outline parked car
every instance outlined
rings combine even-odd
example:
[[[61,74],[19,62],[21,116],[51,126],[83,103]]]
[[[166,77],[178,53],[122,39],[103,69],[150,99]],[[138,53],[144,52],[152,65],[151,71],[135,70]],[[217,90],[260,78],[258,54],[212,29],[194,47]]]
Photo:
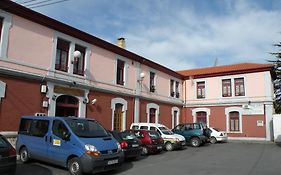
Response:
[[[79,175],[83,173],[91,173],[114,169],[122,163],[124,158],[124,154],[119,143],[95,120],[72,117],[50,117],[46,116],[42,117],[28,116],[21,117],[21,118],[16,147],[20,155],[20,160],[24,163],[28,162],[30,159],[34,159],[44,161],[68,168],[71,175]]]
[[[14,148],[4,136],[0,134],[0,174],[7,174],[11,175],[15,174],[16,166],[16,151]]]
[[[228,138],[227,134],[226,133],[226,132],[218,130],[220,129],[215,128],[211,128],[209,129],[213,132],[211,132],[210,143],[215,144],[213,143],[220,142],[227,142]]]
[[[202,124],[200,123],[183,123],[185,124],[180,124],[175,127],[172,131],[177,134],[184,136],[187,142],[188,143],[192,146],[194,147],[198,147],[202,145],[203,144],[207,143],[209,138],[210,138],[210,131],[208,128],[204,128]]]
[[[142,154],[144,155],[158,153],[162,151],[164,146],[164,141],[160,134],[156,131],[148,130],[132,130],[140,141],[141,141],[142,145]]]
[[[119,132],[117,131],[110,131],[110,132],[114,137],[120,144],[123,151],[124,151],[124,155],[126,159],[130,158],[134,159],[140,156],[142,152],[142,149],[140,140],[135,136],[134,132],[128,131]]]
[[[176,149],[180,149],[184,147],[186,144],[185,139],[183,136],[176,134],[175,134],[168,128],[165,125],[153,123],[132,123],[130,127],[130,129],[136,130],[140,130],[144,129],[145,130],[150,130],[157,131],[161,136],[164,140],[164,146],[167,151],[171,151]]]

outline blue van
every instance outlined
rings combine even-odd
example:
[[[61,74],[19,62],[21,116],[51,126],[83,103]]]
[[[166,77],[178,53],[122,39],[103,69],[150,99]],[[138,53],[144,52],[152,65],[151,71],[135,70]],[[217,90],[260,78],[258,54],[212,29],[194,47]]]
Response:
[[[115,169],[117,167],[124,161],[124,154],[121,149],[120,145],[96,120],[71,117],[53,117],[45,116],[41,117],[33,116],[23,116],[21,118],[16,147],[17,150],[23,163],[27,162],[31,159],[34,159],[43,161],[68,168],[71,175],[79,175],[85,173],[93,173]]]

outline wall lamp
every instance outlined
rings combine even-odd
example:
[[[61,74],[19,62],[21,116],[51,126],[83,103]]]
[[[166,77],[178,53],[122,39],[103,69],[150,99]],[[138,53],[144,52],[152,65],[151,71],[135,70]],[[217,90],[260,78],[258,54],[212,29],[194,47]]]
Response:
[[[140,72],[139,79],[137,81],[138,83],[142,83],[143,80],[145,76],[145,73],[143,71],[141,74]]]

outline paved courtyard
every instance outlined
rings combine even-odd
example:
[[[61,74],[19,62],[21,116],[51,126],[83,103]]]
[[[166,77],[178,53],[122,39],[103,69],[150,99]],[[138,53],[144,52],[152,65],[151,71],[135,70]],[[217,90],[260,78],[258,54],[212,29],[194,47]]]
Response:
[[[121,175],[127,175],[164,174],[170,175],[171,174],[214,175],[274,175],[281,174],[281,147],[275,144],[247,143],[221,143],[223,144],[208,145],[198,148],[187,147],[186,149],[172,152],[164,152],[161,154],[144,157],[132,162],[125,162],[121,168],[117,170],[105,173],[100,173],[100,175],[112,175],[116,174]],[[67,170],[42,163],[33,162],[28,164],[23,164],[19,163],[16,175],[27,175],[31,174],[50,175],[66,175],[68,174]]]

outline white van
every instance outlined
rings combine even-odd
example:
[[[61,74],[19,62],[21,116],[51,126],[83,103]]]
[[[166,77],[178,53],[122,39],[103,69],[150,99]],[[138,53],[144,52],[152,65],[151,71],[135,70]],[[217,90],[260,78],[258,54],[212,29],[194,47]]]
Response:
[[[181,148],[185,146],[186,144],[185,138],[183,136],[176,134],[175,134],[168,128],[165,125],[153,123],[132,123],[130,127],[130,129],[137,130],[143,129],[144,130],[154,130],[158,132],[164,140],[165,148],[168,151],[172,151],[172,150]]]

